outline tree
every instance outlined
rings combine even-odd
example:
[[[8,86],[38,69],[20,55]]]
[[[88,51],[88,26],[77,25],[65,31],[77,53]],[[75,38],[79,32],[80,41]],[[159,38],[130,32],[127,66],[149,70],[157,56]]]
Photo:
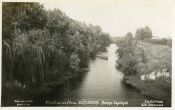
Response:
[[[146,27],[137,29],[135,36],[137,40],[138,39],[142,40],[151,39],[153,37],[152,34],[152,33],[151,29],[147,26]]]
[[[2,18],[3,22],[3,28],[2,33],[3,41],[2,45],[3,49],[2,61],[3,65],[2,72],[3,82],[7,82],[16,80],[21,83],[25,83],[26,85],[33,84],[41,85],[46,82],[56,81],[63,78],[67,73],[72,74],[79,71],[82,68],[88,68],[89,59],[96,55],[98,52],[106,49],[110,42],[109,38],[109,34],[102,32],[101,26],[88,25],[84,23],[74,20],[68,17],[65,13],[58,9],[50,10],[46,11],[43,6],[37,3],[7,3],[3,2],[3,14]]]
[[[132,39],[133,38],[133,34],[130,32],[128,32],[125,37],[130,38],[128,39]]]
[[[27,31],[31,29],[43,29],[47,20],[45,10],[44,12],[43,6],[38,3],[20,3],[16,2],[16,3],[7,2],[3,2],[2,7],[2,33],[3,39],[13,39],[14,35],[16,32],[17,31]]]
[[[70,67],[73,71],[77,72],[79,70],[79,66],[80,60],[78,56],[78,54],[74,53],[72,53],[70,57]]]

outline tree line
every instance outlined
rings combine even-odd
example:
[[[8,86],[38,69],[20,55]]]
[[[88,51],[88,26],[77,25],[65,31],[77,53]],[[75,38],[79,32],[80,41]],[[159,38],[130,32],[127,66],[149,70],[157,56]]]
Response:
[[[117,68],[121,70],[126,75],[132,75],[141,74],[148,73],[146,72],[150,69],[146,69],[148,67],[144,66],[148,63],[148,60],[146,54],[147,54],[144,48],[148,48],[141,44],[139,44],[143,42],[143,44],[145,43],[150,43],[150,45],[155,46],[152,44],[156,44],[158,49],[161,48],[163,47],[161,46],[166,46],[171,49],[172,41],[171,39],[161,38],[163,39],[153,39],[153,37],[151,29],[147,26],[146,27],[137,29],[137,30],[135,34],[135,38],[131,32],[129,32],[122,38],[121,38],[117,41],[116,42],[119,47],[119,48],[117,51],[119,58],[116,62],[118,63],[118,64]],[[171,72],[171,62],[168,62],[168,64],[166,64],[169,72],[170,70]],[[140,71],[140,68],[144,68],[145,70]],[[161,62],[161,61],[162,60],[158,61]],[[145,44],[147,45],[149,44]],[[163,50],[162,52],[164,52]],[[167,57],[169,57],[168,55]],[[161,65],[160,63],[159,65]]]
[[[151,39],[153,38],[151,29],[148,27],[143,27],[145,28],[140,28],[136,31],[135,38],[130,32],[126,34],[123,38],[117,41],[116,43],[119,47],[117,51],[118,58],[116,62],[117,63],[116,68],[118,68],[124,75],[123,80],[124,78],[124,82],[128,83],[134,86],[141,91],[142,94],[145,95],[153,97],[159,99],[164,100],[164,101],[169,103],[170,105],[171,99],[171,77],[172,73],[171,60],[171,45],[172,41],[173,40],[164,38],[160,39]],[[154,77],[155,74],[155,78],[151,79],[150,76],[151,75]],[[143,80],[141,76],[146,76]]]
[[[63,78],[67,75],[71,75],[76,74],[84,68],[88,68],[88,63],[91,58],[96,56],[99,51],[105,51],[110,42],[109,34],[103,32],[100,26],[93,25],[80,22],[72,19],[68,17],[65,13],[58,9],[50,10],[45,10],[42,4],[36,3],[19,3],[3,2],[2,5],[2,77],[3,87],[8,83],[13,85],[14,81],[23,84],[27,86],[31,85],[38,86],[42,85],[45,82],[57,81]]]

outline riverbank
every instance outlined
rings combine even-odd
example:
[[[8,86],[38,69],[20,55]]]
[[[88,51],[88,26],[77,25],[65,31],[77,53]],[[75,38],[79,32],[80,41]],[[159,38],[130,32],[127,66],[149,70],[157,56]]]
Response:
[[[170,85],[166,82],[164,82],[166,81],[161,79],[163,78],[159,78],[153,81],[154,80],[147,80],[143,81],[139,79],[141,78],[137,75],[131,75],[129,76],[125,76],[123,77],[124,83],[128,84],[134,87],[139,90],[142,95],[150,97],[156,100],[162,100],[165,102],[163,103],[169,106],[171,105],[171,92],[168,90],[172,88],[168,86]],[[160,84],[164,83],[165,87],[164,85],[165,88],[162,88],[162,85]]]
[[[119,42],[118,44],[119,48],[117,52],[118,52],[119,56],[118,60],[116,61],[117,65],[117,69],[121,70],[122,71],[124,75],[123,79],[125,83],[131,85],[135,87],[139,90],[141,94],[158,100],[163,100],[166,106],[171,106],[171,46],[162,44],[157,44],[149,42],[138,40],[133,38],[129,39],[126,38],[125,40]]]
[[[161,79],[156,79],[156,81],[153,81],[154,80],[146,80],[144,81],[140,80],[140,77],[136,75],[131,75],[129,76],[124,76],[123,78],[124,82],[133,86],[140,90],[140,92],[144,95],[149,96],[155,98],[162,99],[166,99],[167,97],[171,97],[171,93],[170,95],[166,90],[163,90],[162,88],[158,87],[162,85],[157,85],[157,83],[155,82],[157,81],[161,81]]]
[[[68,74],[63,77],[60,79],[56,81],[46,82],[39,86],[35,86],[34,84],[34,86],[26,87],[19,82],[14,81],[13,85],[6,86],[8,85],[2,86],[3,93],[2,96],[3,103],[0,105],[5,106],[8,104],[8,106],[16,106],[15,100],[29,100],[29,99],[31,100],[37,96],[43,94],[47,93],[51,91],[52,91],[52,89],[57,87],[58,86],[63,84],[67,81],[82,74],[83,73],[88,72],[86,71],[91,71],[87,68],[82,68],[84,69],[78,70],[80,71],[73,74]]]
[[[79,75],[88,71],[90,71],[89,68],[84,68],[80,69],[77,73],[76,71],[74,74],[68,74],[66,75],[58,81],[54,81],[49,83],[45,83],[44,86],[49,87],[54,87],[62,84],[68,80],[75,77],[79,76]]]

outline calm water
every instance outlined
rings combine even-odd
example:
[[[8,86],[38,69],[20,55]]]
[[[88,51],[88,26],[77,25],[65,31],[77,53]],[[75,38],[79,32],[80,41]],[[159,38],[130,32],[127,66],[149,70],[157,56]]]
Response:
[[[65,82],[63,85],[59,86],[52,91],[47,94],[46,94],[36,98],[41,100],[39,100],[35,103],[43,105],[46,101],[56,101],[60,102],[69,101],[76,102],[81,100],[84,101],[103,101],[108,102],[115,101],[122,102],[120,101],[126,102],[127,100],[128,104],[125,106],[141,106],[141,103],[145,102],[143,101],[149,98],[143,96],[134,88],[130,86],[123,83],[122,81],[122,77],[123,77],[122,73],[115,68],[115,62],[117,58],[115,53],[117,49],[117,45],[111,44],[108,48],[108,60],[97,58],[95,60],[91,61],[89,67],[90,71],[86,73],[82,73],[81,75],[71,79],[71,80]],[[46,106],[67,106],[69,105],[61,104],[63,105],[57,104],[47,104]],[[87,106],[89,105],[77,105],[71,104],[74,106]],[[100,106],[108,106],[106,105],[97,105]],[[89,106],[91,106],[97,106],[93,104]],[[109,105],[112,106],[116,106],[114,105]]]

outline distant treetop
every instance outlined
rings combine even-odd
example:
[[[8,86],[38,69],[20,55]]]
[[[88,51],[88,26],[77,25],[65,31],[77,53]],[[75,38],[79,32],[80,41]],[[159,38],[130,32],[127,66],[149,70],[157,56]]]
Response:
[[[147,26],[143,27],[145,28],[141,28],[137,29],[135,36],[137,40],[138,39],[142,40],[151,39],[153,37],[152,34],[152,33],[151,29]]]

